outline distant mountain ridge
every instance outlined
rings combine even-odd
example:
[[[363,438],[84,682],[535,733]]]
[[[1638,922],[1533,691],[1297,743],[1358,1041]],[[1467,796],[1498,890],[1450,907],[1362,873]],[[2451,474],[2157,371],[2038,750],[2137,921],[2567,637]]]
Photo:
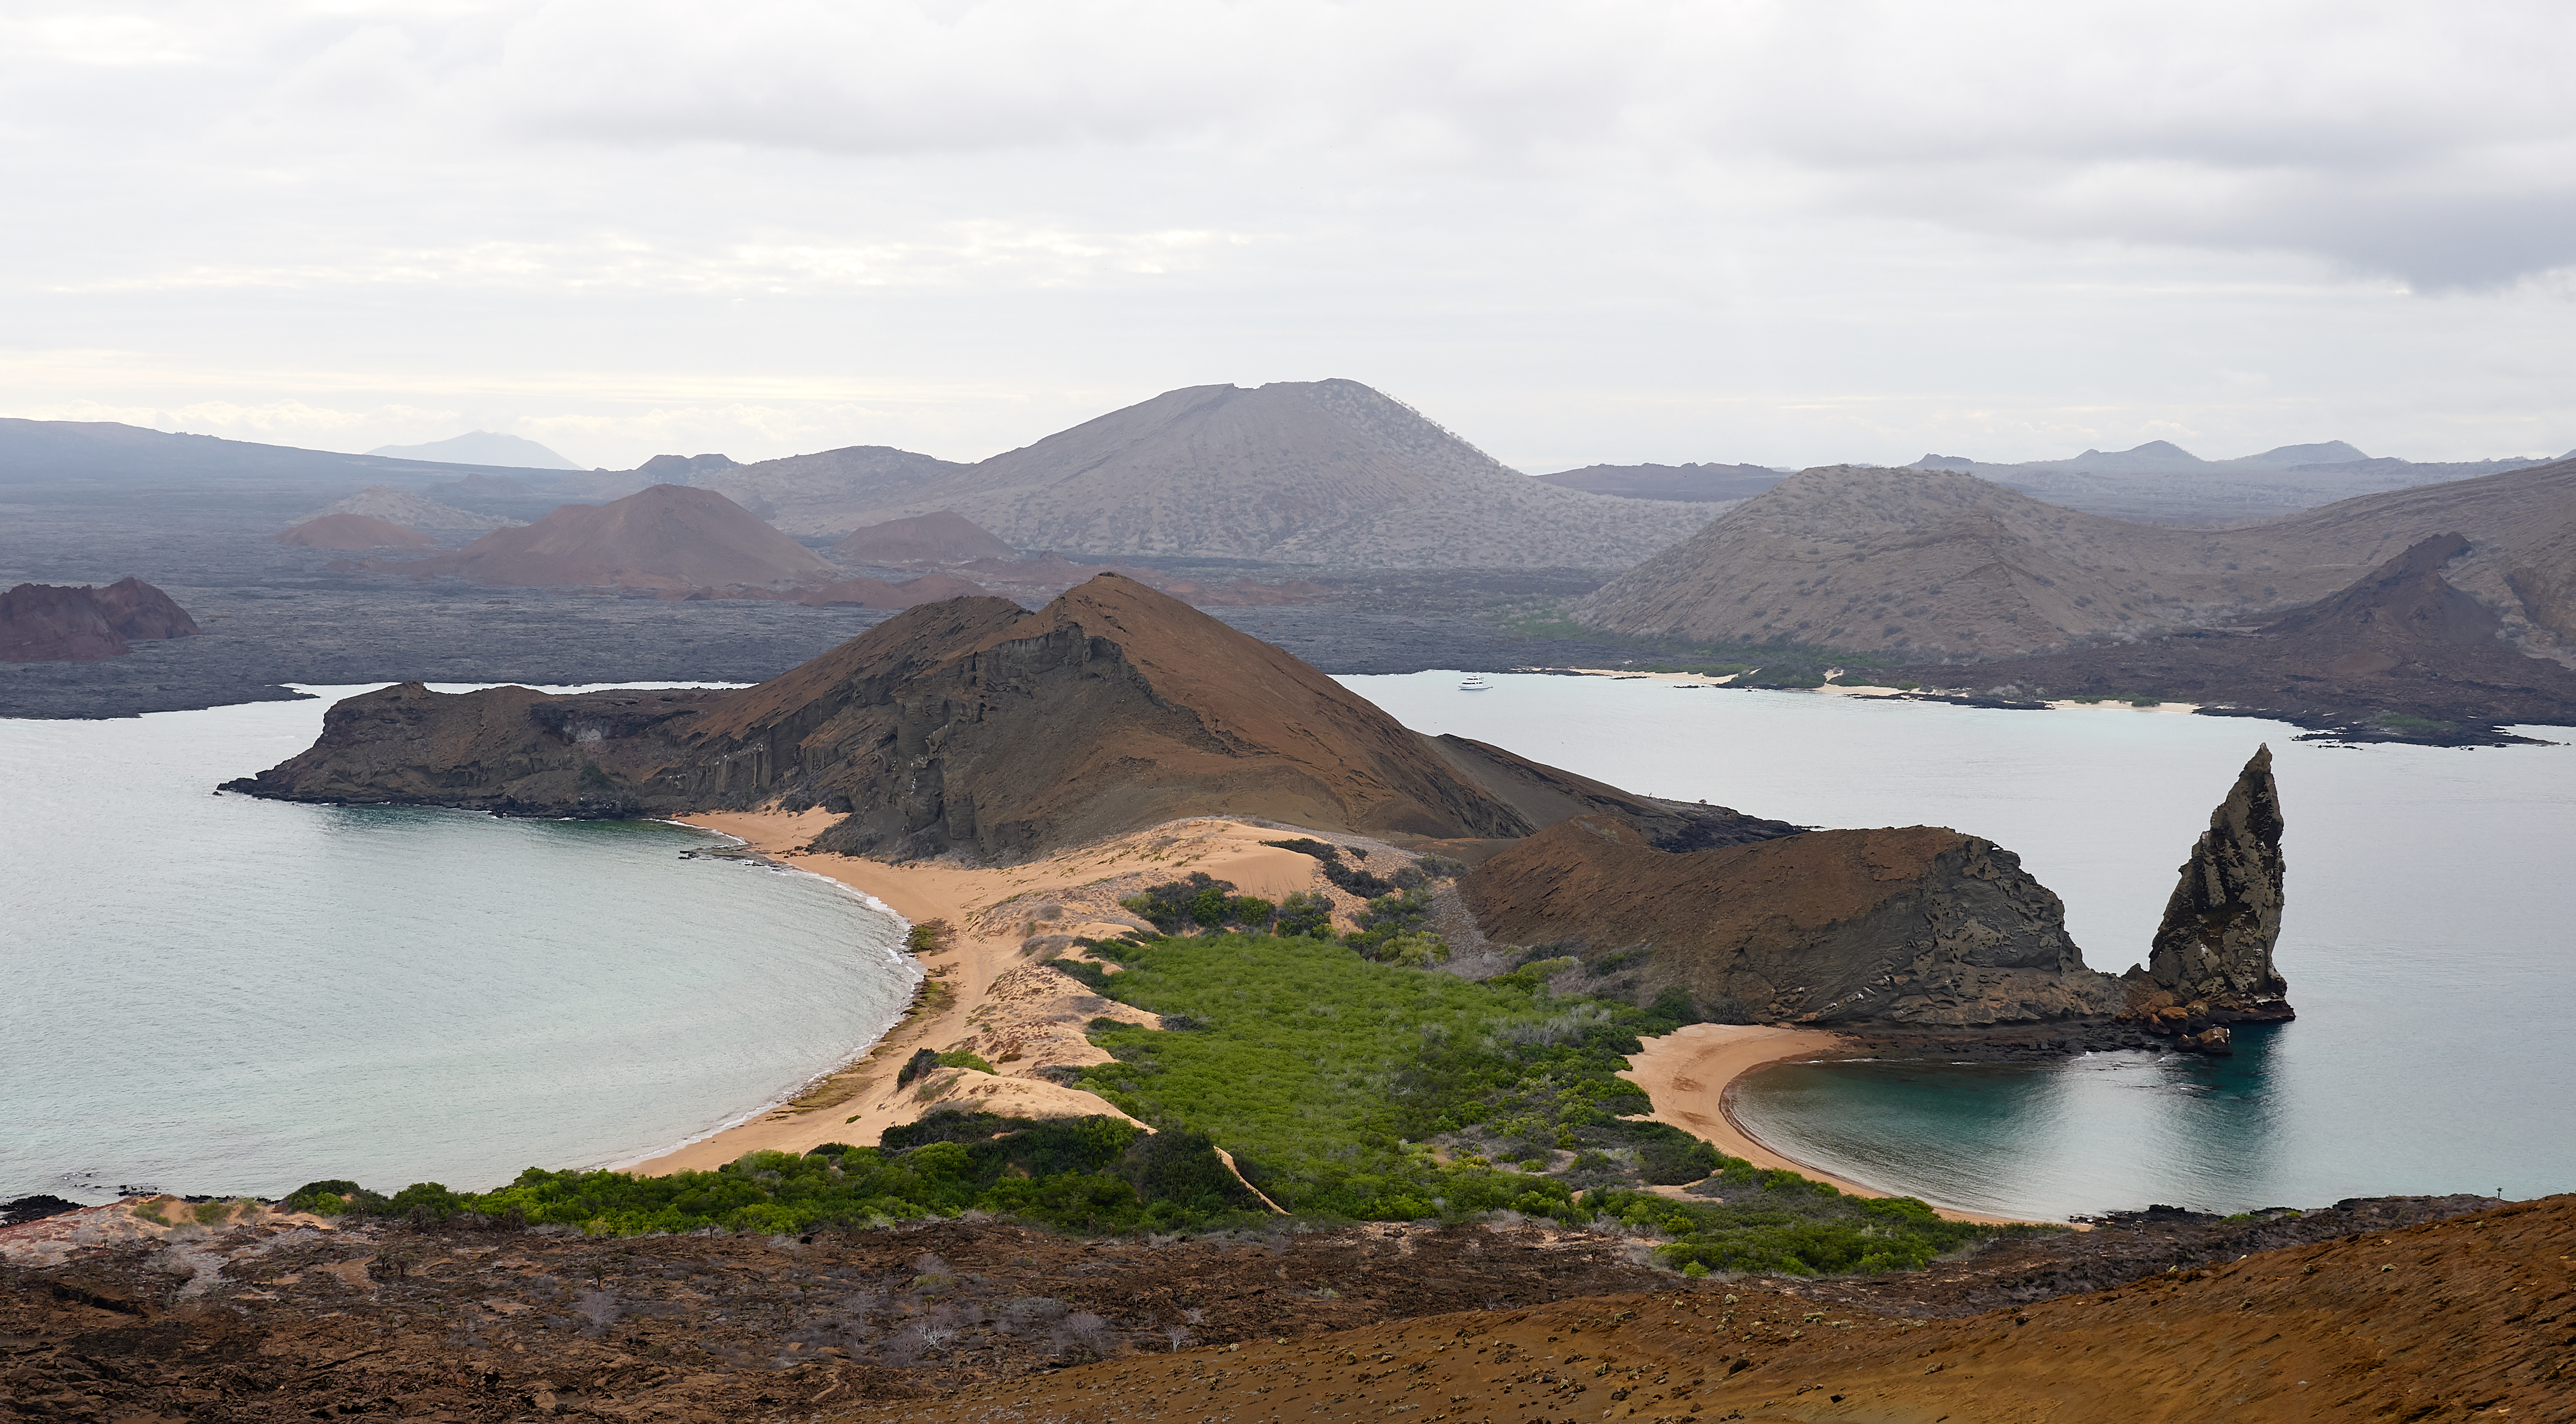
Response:
[[[555,451],[535,441],[505,433],[479,430],[441,440],[415,445],[384,445],[368,451],[369,455],[411,460],[525,468],[570,470],[582,468]]]
[[[2059,505],[2133,521],[2201,526],[2273,518],[2360,495],[2470,478],[2551,463],[2552,457],[2514,457],[2473,462],[2415,462],[2370,455],[2344,441],[2292,444],[2233,459],[2206,460],[2171,442],[2157,439],[2121,452],[2089,449],[2073,458],[2013,463],[1982,462],[1968,457],[1927,453],[1910,467],[1968,472]]]
[[[1808,470],[1733,510],[1683,543],[1620,575],[1575,608],[1578,621],[1619,634],[1685,636],[1710,642],[1785,643],[1913,656],[1980,659],[2031,653],[2088,638],[2137,638],[2174,628],[2233,625],[2326,596],[2431,535],[2458,531],[2474,543],[2447,580],[2497,611],[2508,633],[2549,647],[2576,618],[2565,594],[2576,582],[2576,459],[2459,481],[2367,495],[2249,528],[2197,529],[2127,522],[2064,508],[1960,471],[1837,466]]]
[[[113,422],[74,422],[0,418],[0,486],[127,487],[198,484],[224,486],[331,485],[453,478],[465,470],[479,469],[506,475],[530,473],[516,466],[477,466],[370,455],[353,455],[154,430]]]
[[[1538,476],[1542,482],[1584,492],[1622,497],[1708,502],[1737,502],[1761,493],[1787,477],[1790,472],[1749,464],[1688,464],[1669,466],[1648,463],[1635,465],[1596,465]]]
[[[945,510],[955,512],[1018,548],[1136,557],[1175,555],[1353,566],[1623,567],[1686,534],[1715,513],[1704,504],[1616,499],[1559,488],[1517,473],[1401,403],[1353,380],[1217,385],[1171,391],[970,466],[885,447],[855,447],[740,467],[706,481],[794,534],[819,535]]]

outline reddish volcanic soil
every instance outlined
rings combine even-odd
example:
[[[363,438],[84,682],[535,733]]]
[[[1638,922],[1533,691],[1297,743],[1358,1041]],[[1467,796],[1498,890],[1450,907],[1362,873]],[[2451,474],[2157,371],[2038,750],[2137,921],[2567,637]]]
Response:
[[[887,566],[917,563],[953,563],[987,558],[1007,560],[1016,558],[1018,550],[955,512],[941,511],[917,517],[900,519],[856,529],[834,546],[833,554],[847,562]]]
[[[2310,1214],[2343,1232],[2245,1256],[2228,1243],[2237,1233],[2302,1230],[2309,1224],[2124,1226],[2002,1244],[1962,1262],[1852,1281],[1685,1280],[1635,1263],[1644,1243],[1586,1231],[1386,1226],[1179,1241],[1072,1240],[995,1221],[773,1237],[721,1235],[618,1239],[376,1224],[318,1232],[281,1223],[91,1250],[55,1265],[0,1266],[0,1379],[17,1418],[156,1421],[336,1418],[920,1421],[1411,1420],[1424,1424],[1773,1421],[2129,1421],[2576,1420],[2570,1279],[2576,1268],[2576,1197],[2554,1197],[2411,1226],[2369,1227],[2364,1204]],[[1989,1308],[1993,1257],[2008,1275],[2046,1258],[2101,1287]]]
[[[482,583],[524,586],[607,586],[649,589],[693,589],[819,581],[831,571],[827,561],[714,491],[671,485],[658,485],[604,505],[564,505],[528,526],[496,530],[457,551],[399,566],[419,578],[451,573]]]
[[[104,588],[22,584],[0,595],[0,661],[79,661],[121,656],[131,652],[128,642],[196,636],[201,630],[177,604],[159,589],[130,577]]]
[[[351,512],[341,512],[322,516],[298,525],[276,536],[276,541],[283,545],[341,550],[435,546],[437,541],[431,536],[379,518]]]
[[[2265,1421],[2576,1419],[2576,1373],[2569,1282],[2576,1251],[2576,1198],[2558,1197],[2399,1232],[2367,1233],[1969,1318],[1923,1321],[1829,1307],[1752,1282],[1563,1301],[1526,1310],[1467,1312],[1308,1338],[1274,1337],[1219,1351],[1112,1361],[877,1410],[911,1424],[993,1420],[1384,1419],[1527,1421],[1853,1420],[1892,1424],[2010,1420]]]

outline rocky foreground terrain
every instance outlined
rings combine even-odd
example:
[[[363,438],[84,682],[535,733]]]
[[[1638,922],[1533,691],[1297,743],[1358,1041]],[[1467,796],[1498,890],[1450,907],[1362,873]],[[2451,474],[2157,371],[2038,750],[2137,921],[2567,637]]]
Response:
[[[1827,1280],[1684,1278],[1639,1263],[1654,1238],[1508,1223],[1445,1229],[1397,1225],[1159,1240],[1074,1240],[989,1220],[767,1238],[726,1234],[605,1239],[501,1226],[332,1225],[229,1204],[150,1199],[0,1230],[0,1371],[9,1417],[34,1420],[246,1420],[323,1418],[733,1420],[1439,1417],[1462,1419],[2428,1419],[2576,1417],[2568,1261],[2576,1249],[2576,1198],[2514,1204],[2456,1197],[2382,1199],[2224,1220],[2162,1209],[2110,1219],[2092,1230],[2011,1237],[1923,1271]]]

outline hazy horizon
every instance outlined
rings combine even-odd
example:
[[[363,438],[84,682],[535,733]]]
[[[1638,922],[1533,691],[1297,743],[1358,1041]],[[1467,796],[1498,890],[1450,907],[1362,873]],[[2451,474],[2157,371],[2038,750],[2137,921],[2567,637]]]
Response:
[[[254,0],[236,7],[23,5],[0,24],[8,183],[26,220],[9,231],[0,415],[105,420],[350,452],[491,429],[544,443],[583,468],[714,450],[744,461],[867,443],[974,461],[1180,385],[1351,377],[1401,398],[1510,465],[1906,462],[1928,451],[2013,463],[2169,440],[2210,458],[2326,439],[2419,461],[2552,454],[2576,445],[2562,378],[2576,352],[2576,113],[2554,96],[2576,13],[2549,6],[1846,4],[1182,4],[1169,0],[771,0],[722,10],[587,0],[393,1],[336,9]]]

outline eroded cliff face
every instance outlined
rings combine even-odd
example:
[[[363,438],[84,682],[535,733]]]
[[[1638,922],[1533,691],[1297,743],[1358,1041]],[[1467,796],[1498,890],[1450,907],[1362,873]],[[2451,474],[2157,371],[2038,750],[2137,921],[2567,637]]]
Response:
[[[2124,1002],[2118,980],[2089,969],[2065,929],[2062,903],[2006,850],[1987,840],[1936,827],[1816,831],[1761,842],[1676,853],[1652,846],[1633,823],[1614,815],[1578,815],[1493,856],[1466,878],[1461,888],[1480,929],[1491,938],[1526,945],[1566,944],[1603,977],[1643,1002],[1678,986],[1701,1012],[1723,1021],[1950,1030],[2104,1019]]]
[[[2283,1021],[2294,1016],[2272,956],[2283,918],[2285,866],[2280,844],[2284,821],[2267,745],[2250,758],[2183,866],[2146,963],[2123,976],[2131,989],[2130,1012],[2164,1029],[2197,1037],[2226,1024]],[[2223,1028],[2211,1046],[2225,1044]]]
[[[450,805],[518,814],[614,817],[774,805],[842,813],[818,847],[897,861],[957,851],[1002,864],[1183,816],[1247,815],[1318,829],[1458,842],[1518,838],[1538,827],[1529,808],[1634,813],[1668,838],[1706,842],[1785,834],[1795,828],[1718,808],[1654,802],[1492,749],[1424,738],[1298,659],[1132,580],[1103,575],[1033,614],[1002,598],[964,597],[910,610],[777,679],[737,692],[601,693],[557,698],[516,687],[445,696],[413,684],[351,699],[330,711],[323,736],[309,752],[230,788],[284,799]]]

